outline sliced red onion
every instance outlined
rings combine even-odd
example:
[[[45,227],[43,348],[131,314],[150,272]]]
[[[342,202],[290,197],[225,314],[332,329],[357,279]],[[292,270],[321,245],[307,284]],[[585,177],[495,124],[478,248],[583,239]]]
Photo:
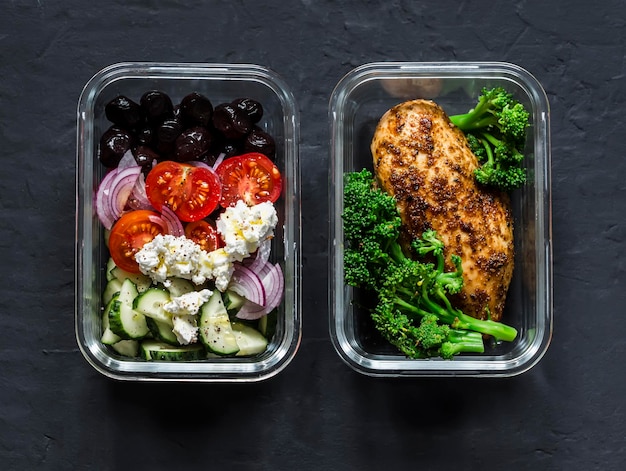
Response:
[[[282,299],[284,288],[284,277],[280,264],[274,264],[270,271],[262,280],[264,286],[266,290],[266,308],[268,314],[279,305]]]
[[[152,205],[147,197],[145,186],[145,178],[143,174],[144,173],[140,173],[129,199],[128,204],[132,209],[154,209]]]
[[[116,210],[117,218],[126,207],[126,204],[132,192],[138,177],[141,172],[141,168],[138,166],[133,167],[128,167],[119,171],[112,185],[111,194],[111,203]]]
[[[120,161],[117,168],[120,170],[123,170],[127,168],[137,166],[137,162],[134,157],[131,150],[130,149],[125,152]]]
[[[255,273],[246,267],[240,264],[236,264],[228,287],[230,289],[234,292],[245,298],[249,301],[259,306],[264,306],[266,303],[266,296],[265,289],[261,280]]]
[[[110,172],[105,176],[97,190],[96,201],[96,211],[100,220],[106,229],[111,229],[116,220],[120,217],[125,208],[138,176],[141,172],[141,167],[135,166],[122,169],[118,168]]]
[[[118,168],[115,168],[105,175],[98,188],[96,193],[95,204],[96,212],[101,222],[106,229],[111,229],[116,219],[110,205],[110,201],[111,185],[119,172]]]
[[[155,213],[154,215],[150,215],[148,216],[148,220],[156,224],[160,225],[163,229],[164,233],[166,234],[170,233],[167,231],[169,230],[167,222],[160,216],[159,215]]]
[[[167,229],[169,234],[179,237],[184,235],[184,230],[181,222],[174,212],[167,206],[163,205],[161,209],[162,220],[163,219],[167,225]]]
[[[246,302],[237,313],[236,317],[247,320],[256,320],[268,314],[280,304],[284,289],[284,278],[280,264],[273,265],[267,264],[268,269],[261,281],[266,293],[266,301],[265,305],[261,306],[250,302]]]
[[[271,240],[266,238],[259,246],[256,252],[256,256],[253,258],[251,257],[247,259],[245,264],[248,268],[256,273],[260,276],[260,273],[267,263],[268,261],[271,250]]]
[[[215,170],[216,170],[223,161],[226,155],[226,154],[222,152],[222,153],[219,154],[216,160],[213,165],[212,169]]]

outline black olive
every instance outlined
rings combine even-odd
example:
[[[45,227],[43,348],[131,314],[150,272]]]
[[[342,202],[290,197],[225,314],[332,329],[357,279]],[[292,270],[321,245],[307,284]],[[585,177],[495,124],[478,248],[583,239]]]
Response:
[[[154,150],[149,147],[145,145],[138,145],[133,151],[134,158],[137,164],[145,168],[150,168],[155,160],[159,161],[159,156]]]
[[[139,144],[152,145],[154,138],[154,129],[149,126],[142,126],[136,133],[136,137],[138,145]]]
[[[250,120],[253,124],[258,123],[261,119],[263,115],[263,108],[260,102],[250,98],[239,98],[232,101],[231,104],[236,107],[243,110],[248,116]]]
[[[168,118],[157,128],[156,135],[156,149],[159,153],[164,154],[170,153],[174,151],[176,140],[183,130],[183,125],[178,119],[172,118]]]
[[[229,104],[220,104],[215,109],[213,115],[213,126],[227,139],[242,139],[251,131],[252,124],[247,114],[241,109]]]
[[[258,152],[262,153],[272,160],[275,155],[275,142],[272,136],[257,126],[254,126],[244,141],[243,146],[243,150],[246,152]]]
[[[175,145],[175,154],[176,160],[182,162],[186,161],[197,160],[205,154],[206,154],[210,146],[212,138],[210,131],[206,128],[199,126],[197,126],[183,131],[176,140]]]
[[[211,101],[204,96],[196,92],[194,92],[185,96],[180,103],[180,108],[179,112],[182,121],[187,127],[200,126],[208,127],[211,122],[213,113],[213,107]]]
[[[127,129],[134,129],[140,126],[144,122],[144,118],[141,106],[123,95],[119,95],[105,106],[105,114],[108,120],[117,125]]]
[[[100,139],[98,155],[100,162],[105,166],[111,168],[116,168],[124,154],[130,149],[133,143],[133,137],[129,132],[116,125],[112,126],[104,132]]]
[[[159,125],[167,118],[173,117],[174,114],[172,101],[166,93],[156,90],[152,90],[143,94],[140,100],[140,105],[148,122],[153,125]]]

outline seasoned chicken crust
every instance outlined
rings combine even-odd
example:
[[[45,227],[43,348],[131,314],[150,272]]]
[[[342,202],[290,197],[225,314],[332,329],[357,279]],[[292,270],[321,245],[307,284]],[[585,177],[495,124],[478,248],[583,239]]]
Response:
[[[403,237],[408,241],[420,236],[427,229],[435,230],[445,245],[446,269],[453,270],[449,255],[456,254],[462,258],[464,285],[462,292],[453,297],[454,305],[470,316],[480,318],[501,319],[514,265],[513,223],[508,194],[477,187],[473,174],[479,163],[469,148],[464,134],[450,122],[442,108],[429,100],[414,100],[399,104],[384,114],[378,123],[371,145],[375,173],[380,186],[396,198],[403,225]]]

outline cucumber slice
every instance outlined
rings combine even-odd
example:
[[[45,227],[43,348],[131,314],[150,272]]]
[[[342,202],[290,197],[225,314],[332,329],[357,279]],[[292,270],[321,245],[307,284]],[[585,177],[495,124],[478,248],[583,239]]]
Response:
[[[135,284],[131,280],[127,278],[122,281],[122,286],[121,286],[119,294],[117,298],[121,303],[131,307],[133,306],[133,300],[138,296],[138,291]]]
[[[107,262],[106,271],[106,277],[107,281],[111,281],[111,280],[115,279],[115,275],[111,271],[116,267],[115,263],[111,257]]]
[[[110,272],[112,276],[122,282],[123,282],[127,279],[134,283],[138,292],[143,292],[150,288],[152,284],[152,280],[147,276],[140,273],[138,274],[128,272],[124,270],[119,267],[115,266]]]
[[[115,278],[108,281],[102,296],[104,305],[108,305],[115,295],[120,292],[122,286],[122,282]]]
[[[112,345],[118,342],[122,339],[110,329],[109,317],[109,313],[111,309],[112,303],[112,299],[107,305],[103,312],[102,319],[102,325],[103,333],[101,338],[101,342],[106,345]]]
[[[274,309],[269,313],[259,319],[258,324],[258,329],[267,339],[271,339],[275,333],[277,321],[277,309]]]
[[[237,312],[246,301],[244,297],[234,292],[230,291],[226,291],[224,294],[224,304],[228,312]]]
[[[111,308],[108,314],[110,329],[116,334],[123,339],[139,339],[145,337],[149,331],[144,315],[136,311],[129,305],[119,300],[123,292],[123,290],[118,297],[111,302]]]
[[[167,289],[169,292],[171,297],[176,297],[195,291],[195,287],[192,282],[181,278],[173,278],[169,280],[170,283]]]
[[[240,322],[232,322],[232,329],[239,348],[236,356],[246,356],[259,354],[266,350],[268,343],[267,339],[259,331],[248,325]]]
[[[239,347],[232,329],[230,320],[219,291],[215,290],[209,300],[203,304],[200,310],[199,334],[200,340],[207,349],[212,352],[221,355],[230,355],[235,354],[239,351]]]
[[[180,345],[176,336],[172,330],[172,326],[168,324],[146,316],[146,321],[149,329],[155,339],[159,340],[168,344],[178,346]]]
[[[111,345],[114,350],[121,355],[124,356],[133,358],[138,356],[139,352],[139,342],[136,340],[121,340]]]
[[[206,354],[202,345],[197,344],[181,346],[173,346],[157,340],[143,340],[140,345],[141,355],[144,359],[149,360],[178,361],[191,361],[203,359]]]
[[[170,294],[165,290],[157,288],[151,288],[136,297],[133,304],[133,309],[146,316],[169,325],[171,328],[173,325],[171,314],[165,311],[163,307],[166,303],[170,302]]]

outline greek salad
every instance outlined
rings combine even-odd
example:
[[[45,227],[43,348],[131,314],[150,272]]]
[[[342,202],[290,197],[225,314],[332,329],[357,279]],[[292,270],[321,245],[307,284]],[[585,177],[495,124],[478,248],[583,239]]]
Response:
[[[215,357],[256,355],[265,351],[275,329],[277,309],[283,298],[284,280],[281,264],[271,262],[272,241],[279,218],[274,204],[282,193],[282,174],[274,162],[275,146],[272,137],[259,127],[263,112],[261,104],[249,98],[241,98],[214,107],[207,98],[196,92],[186,95],[176,107],[165,92],[152,90],[145,93],[138,103],[120,95],[106,105],[105,112],[111,125],[100,138],[98,154],[101,163],[107,170],[94,195],[95,210],[104,230],[109,256],[106,268],[106,285],[102,294],[102,342],[121,355],[151,361],[192,361]]]

